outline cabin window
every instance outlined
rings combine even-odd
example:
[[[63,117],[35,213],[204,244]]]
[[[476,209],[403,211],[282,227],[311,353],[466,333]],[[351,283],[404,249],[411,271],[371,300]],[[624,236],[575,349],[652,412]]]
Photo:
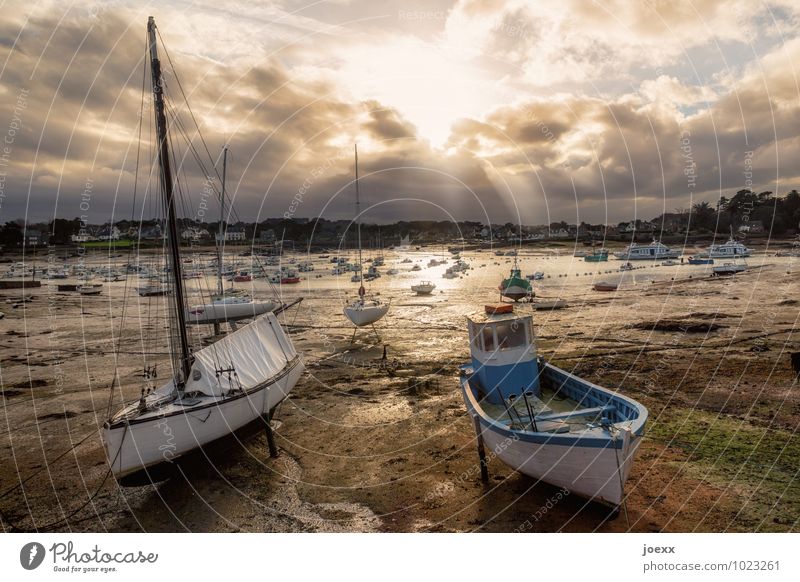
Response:
[[[519,322],[513,322],[511,323],[505,323],[501,324],[496,327],[498,342],[501,350],[512,349],[521,347],[526,345],[527,340],[525,328],[525,325]]]
[[[483,350],[488,352],[489,351],[495,351],[495,346],[494,331],[492,327],[484,326],[481,331],[481,333],[483,340]]]

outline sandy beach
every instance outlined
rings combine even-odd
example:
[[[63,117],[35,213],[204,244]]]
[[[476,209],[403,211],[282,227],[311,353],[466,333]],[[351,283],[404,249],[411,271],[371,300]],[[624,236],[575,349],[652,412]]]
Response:
[[[628,273],[618,273],[619,261],[591,264],[573,256],[568,245],[520,250],[522,273],[545,272],[545,279],[535,282],[537,301],[566,300],[567,308],[549,311],[519,304],[517,313],[533,312],[540,354],[566,370],[637,399],[651,411],[646,436],[627,485],[628,497],[621,514],[514,472],[495,458],[489,462],[490,483],[480,483],[475,437],[458,388],[458,367],[469,359],[465,317],[500,299],[495,288],[512,262],[487,250],[461,253],[472,269],[459,279],[443,280],[444,266],[425,268],[430,258],[443,255],[440,247],[386,255],[386,267],[401,271],[373,282],[370,289],[392,302],[389,315],[373,330],[361,329],[351,345],[352,328],[342,314],[343,303],[356,292],[348,276],[333,276],[328,259],[298,254],[283,258],[312,259],[316,268],[301,283],[281,288],[283,301],[304,300],[281,316],[308,370],[274,417],[280,457],[270,459],[263,430],[255,425],[176,465],[174,477],[153,485],[122,489],[109,475],[98,429],[120,402],[119,388],[109,404],[115,364],[126,401],[140,395],[143,365],[158,362],[162,378],[169,376],[163,298],[139,298],[136,279],[104,284],[104,293],[93,298],[56,290],[57,281],[44,281],[39,289],[0,291],[0,384],[2,388],[0,507],[3,530],[112,531],[383,531],[399,532],[648,531],[795,531],[800,513],[800,438],[800,396],[789,354],[799,351],[800,278],[797,258],[775,257],[773,248],[758,247],[744,274],[714,279],[706,266],[645,264]],[[431,296],[414,296],[411,283],[431,279],[438,287]],[[619,289],[611,294],[591,291],[593,281],[618,281]],[[270,285],[260,280],[240,286],[266,298]],[[198,346],[210,329],[194,327],[191,338]],[[101,253],[87,261],[109,262]]]

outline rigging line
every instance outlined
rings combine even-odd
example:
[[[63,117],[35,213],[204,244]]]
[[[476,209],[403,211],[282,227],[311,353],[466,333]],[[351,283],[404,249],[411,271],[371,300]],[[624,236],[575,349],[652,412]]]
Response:
[[[200,129],[182,86],[176,69],[173,64],[168,50],[158,29],[156,29],[159,38],[176,81],[187,108],[194,123],[209,159],[213,164],[213,158],[200,131]],[[215,167],[215,173],[221,182],[221,178]]]
[[[173,64],[168,50],[160,34],[160,31],[156,30],[176,81],[182,96],[196,129],[196,132],[200,139],[217,177],[221,181],[221,177],[217,169],[201,130],[184,91],[176,70]],[[193,140],[189,139],[186,134],[187,142],[201,169],[207,177],[209,173],[202,161],[199,154],[193,144]],[[278,301],[280,301],[279,295],[277,289],[271,281],[267,277],[267,281],[274,297]],[[231,200],[229,204],[230,209],[227,216],[233,215],[237,221],[241,220]],[[180,132],[187,134],[182,122],[174,113],[172,115]],[[217,190],[215,184],[211,182],[212,186],[217,192],[218,197],[221,201],[221,190]],[[256,257],[259,267],[264,270],[260,260]],[[222,203],[222,216],[225,214],[224,202]]]
[[[144,108],[144,100],[146,81],[147,76],[146,71],[147,36],[145,34],[145,57],[143,60],[143,68],[138,129],[136,158],[134,178],[133,199],[131,207],[131,225],[133,222],[135,214],[140,160],[141,146],[141,138],[143,122]],[[109,398],[106,415],[110,417],[113,404],[114,388],[115,382],[119,382],[118,365],[119,359],[119,353],[122,343],[122,337],[127,309],[127,299],[129,287],[129,277],[126,269],[125,284],[123,290],[123,301],[121,318],[117,338],[117,343],[114,355],[114,367],[112,379],[109,389]],[[133,251],[133,244],[128,249],[128,265],[130,264]]]
[[[180,156],[181,164],[175,163],[177,193],[184,215],[187,209],[186,177],[183,161],[186,156]],[[213,362],[217,370],[223,368],[223,357],[227,355],[228,364],[227,367],[233,368],[233,360],[232,347],[225,345],[225,354],[220,355],[221,350],[218,342],[214,342],[212,345]],[[188,150],[194,151],[194,147],[186,134],[181,129],[181,122],[174,109],[168,105],[167,99],[167,108],[174,122],[173,126],[178,126],[179,130],[186,140]],[[181,152],[179,140],[170,139],[170,147],[174,161],[179,159],[175,152]],[[195,155],[198,165],[203,166],[199,156]],[[179,171],[183,173],[183,184],[181,181]],[[200,285],[201,291],[204,283],[201,281]],[[208,172],[204,172],[207,177]],[[231,383],[229,380],[229,389]],[[221,385],[218,378],[218,383]]]

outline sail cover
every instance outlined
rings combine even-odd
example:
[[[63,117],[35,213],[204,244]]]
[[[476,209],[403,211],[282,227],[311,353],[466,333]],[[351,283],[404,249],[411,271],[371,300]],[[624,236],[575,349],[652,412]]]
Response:
[[[186,392],[199,392],[209,395],[221,395],[233,388],[251,389],[263,383],[281,372],[287,363],[296,356],[296,352],[274,314],[268,313],[211,345],[195,353],[191,376],[186,384]],[[225,370],[235,369],[238,383],[231,384],[233,373]]]

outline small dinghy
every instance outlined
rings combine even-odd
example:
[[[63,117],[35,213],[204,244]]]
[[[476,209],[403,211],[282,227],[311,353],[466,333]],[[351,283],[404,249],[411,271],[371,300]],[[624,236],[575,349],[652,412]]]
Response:
[[[428,295],[432,293],[435,289],[436,285],[429,281],[423,281],[419,283],[411,286],[411,290],[418,295]]]
[[[743,272],[747,270],[747,265],[731,262],[726,262],[721,265],[712,267],[712,271],[714,276],[730,276],[738,274]]]
[[[100,295],[102,291],[102,284],[84,284],[76,287],[76,289],[81,295],[88,296]]]
[[[592,288],[596,291],[607,292],[612,292],[617,290],[618,286],[617,284],[606,282],[599,282],[594,284]]]
[[[703,258],[689,257],[687,262],[691,265],[699,265],[714,264],[714,260],[710,258]]]
[[[556,367],[537,356],[531,316],[500,315],[468,319],[471,363],[461,367],[460,385],[468,413],[471,417],[480,441],[508,466],[533,478],[567,489],[576,494],[618,508],[625,500],[625,483],[630,473],[649,413],[643,405],[617,392],[603,388]]]

